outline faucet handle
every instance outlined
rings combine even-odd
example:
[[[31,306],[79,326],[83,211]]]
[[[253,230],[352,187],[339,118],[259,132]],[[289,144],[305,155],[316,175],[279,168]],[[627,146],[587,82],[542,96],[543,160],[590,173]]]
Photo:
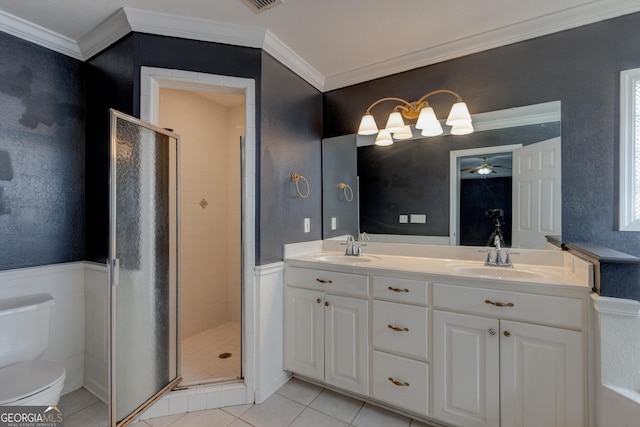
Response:
[[[366,241],[370,240],[368,234],[366,232],[362,232],[361,234],[360,232],[359,239],[361,241]]]

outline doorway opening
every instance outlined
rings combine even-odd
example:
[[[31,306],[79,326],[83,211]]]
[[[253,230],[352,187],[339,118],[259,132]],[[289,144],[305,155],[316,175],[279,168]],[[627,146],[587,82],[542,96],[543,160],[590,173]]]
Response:
[[[255,351],[251,336],[253,328],[253,312],[247,308],[253,297],[253,272],[255,264],[255,124],[255,81],[250,79],[147,67],[141,67],[141,103],[140,114],[143,119],[181,134],[180,166],[181,170],[180,198],[181,210],[180,238],[181,282],[181,373],[183,380],[179,387],[203,386],[223,382],[243,382],[248,396],[252,393],[244,379],[253,377],[253,366],[247,362]]]
[[[158,125],[181,135],[180,168],[180,207],[181,213],[179,250],[181,270],[181,313],[180,317],[181,341],[181,372],[183,379],[181,385],[186,386],[241,379],[241,278],[242,274],[241,227],[242,174],[241,165],[241,140],[245,132],[245,97],[243,92],[238,90],[219,92],[161,87],[159,93]]]
[[[457,245],[463,244],[485,246],[495,229],[496,224],[490,216],[500,216],[500,212],[488,212],[489,215],[485,215],[489,209],[502,209],[503,218],[498,220],[504,221],[505,209],[510,216],[512,202],[511,191],[512,191],[510,178],[494,186],[485,182],[472,182],[467,178],[479,176],[479,167],[484,160],[496,156],[503,163],[507,155],[509,159],[508,165],[503,168],[493,168],[490,175],[511,175],[511,162],[512,152],[518,148],[522,147],[522,144],[507,145],[460,150],[451,150],[450,158],[450,245]],[[484,192],[486,197],[487,192],[493,192],[495,196],[490,205],[484,205],[491,201],[488,197],[469,198],[469,194],[475,194],[479,189]],[[469,205],[477,202],[474,213],[470,219],[468,210],[463,213],[463,209],[468,209]],[[499,196],[506,194],[507,186],[509,194],[508,208],[506,202],[498,201]],[[476,229],[480,224],[484,225],[479,232],[469,233],[468,230]],[[504,232],[506,224],[503,224],[500,229]],[[478,169],[471,173],[474,168]]]

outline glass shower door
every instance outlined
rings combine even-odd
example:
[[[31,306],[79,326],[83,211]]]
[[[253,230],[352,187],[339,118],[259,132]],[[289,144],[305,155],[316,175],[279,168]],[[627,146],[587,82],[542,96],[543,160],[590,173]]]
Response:
[[[180,381],[179,369],[178,262],[177,249],[178,229],[178,136],[113,110],[111,115],[110,178],[110,243],[108,259],[111,309],[110,316],[109,423],[113,427],[126,425]]]

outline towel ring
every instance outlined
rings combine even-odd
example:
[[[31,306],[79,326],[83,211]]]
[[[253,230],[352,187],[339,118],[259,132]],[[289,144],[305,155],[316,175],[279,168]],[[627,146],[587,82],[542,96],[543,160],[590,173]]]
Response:
[[[352,188],[347,184],[342,182],[339,184],[339,188],[343,190],[345,198],[349,203],[353,200],[353,196],[354,196]]]
[[[309,184],[307,180],[304,176],[299,174],[295,172],[294,171],[291,175],[291,180],[295,182],[296,191],[300,197],[304,199],[308,197],[310,193],[310,188]],[[304,195],[301,191],[299,185],[299,181],[301,180],[305,183],[306,187],[306,192]]]

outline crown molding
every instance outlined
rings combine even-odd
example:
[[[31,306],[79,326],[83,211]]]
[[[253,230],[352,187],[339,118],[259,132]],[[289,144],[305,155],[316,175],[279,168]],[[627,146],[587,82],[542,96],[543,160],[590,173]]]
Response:
[[[78,44],[84,60],[88,59],[105,49],[112,44],[116,42],[132,31],[131,26],[123,9],[120,9],[93,29],[79,39]]]
[[[494,30],[472,36],[455,40],[413,53],[330,76],[326,76],[323,90],[328,91],[372,80],[394,74],[495,48],[573,28],[631,13],[640,11],[640,3],[635,0],[624,0],[610,1],[604,6],[597,0],[584,5],[566,9],[559,12],[524,21]]]
[[[82,54],[76,41],[7,13],[0,11],[0,30],[6,33],[76,59],[83,60]]]
[[[269,54],[292,70],[295,73],[317,89],[322,91],[324,87],[325,78],[314,68],[279,39],[267,30],[266,33],[263,48]]]
[[[167,36],[256,48],[261,48],[320,91],[325,92],[475,53],[631,13],[640,11],[640,3],[635,0],[612,0],[603,5],[601,0],[595,0],[590,3],[472,36],[455,40],[413,53],[330,76],[324,76],[269,31],[261,28],[236,25],[214,21],[152,12],[131,8],[124,8],[119,10],[77,41],[61,35],[4,12],[0,11],[0,30],[7,33],[79,60],[87,60],[132,31]]]

